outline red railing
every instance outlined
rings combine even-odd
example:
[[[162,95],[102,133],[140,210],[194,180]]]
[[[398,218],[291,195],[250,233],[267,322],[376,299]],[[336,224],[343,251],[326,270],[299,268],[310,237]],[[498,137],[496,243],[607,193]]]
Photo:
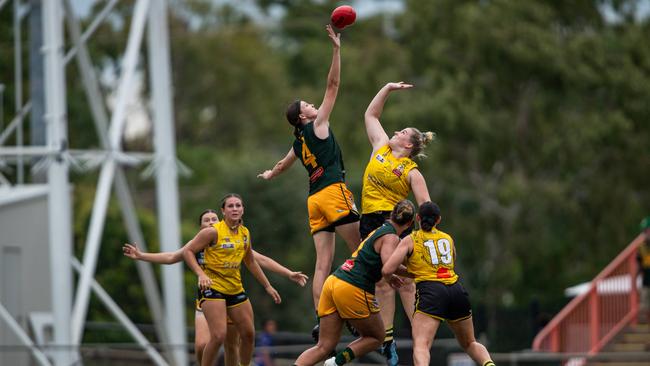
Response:
[[[588,291],[576,297],[550,321],[548,325],[539,332],[533,343],[533,349],[537,351],[596,354],[625,326],[636,322],[638,309],[638,265],[636,257],[638,248],[644,239],[644,235],[639,235],[590,283]]]

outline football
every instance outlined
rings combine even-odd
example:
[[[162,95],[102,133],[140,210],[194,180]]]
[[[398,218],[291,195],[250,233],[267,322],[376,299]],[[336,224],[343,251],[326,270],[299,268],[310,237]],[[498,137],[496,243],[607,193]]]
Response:
[[[354,23],[356,19],[356,11],[350,6],[346,5],[342,5],[334,9],[331,15],[331,22],[337,29],[342,29]]]

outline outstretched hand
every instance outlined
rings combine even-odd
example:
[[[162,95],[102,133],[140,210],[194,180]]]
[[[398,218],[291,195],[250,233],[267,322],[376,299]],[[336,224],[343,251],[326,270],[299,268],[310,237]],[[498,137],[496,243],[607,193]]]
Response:
[[[272,170],[265,170],[264,172],[257,175],[258,178],[263,178],[261,179],[270,180],[272,177]]]
[[[125,243],[122,248],[123,252],[124,255],[130,258],[135,260],[139,260],[140,259],[142,254],[136,244],[133,244]]]
[[[402,89],[408,89],[413,87],[413,85],[411,84],[405,83],[402,81],[398,82],[391,82],[386,84],[386,86],[388,89],[390,91]]]
[[[303,287],[307,284],[308,276],[299,271],[297,272],[291,272],[289,279],[296,283],[300,286]]]
[[[332,41],[334,46],[338,48],[339,46],[340,48],[340,33],[335,33],[331,25],[327,23],[326,28],[328,35]]]

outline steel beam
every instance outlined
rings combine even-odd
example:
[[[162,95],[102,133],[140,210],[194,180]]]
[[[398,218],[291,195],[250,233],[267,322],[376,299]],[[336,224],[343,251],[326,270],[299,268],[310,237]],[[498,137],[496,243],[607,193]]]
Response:
[[[27,333],[23,329],[19,323],[14,319],[6,308],[5,308],[0,301],[0,319],[4,319],[5,322],[13,332],[24,345],[29,348],[35,360],[42,366],[51,366],[51,364],[45,355],[33,342]]]
[[[109,157],[102,168],[89,229],[89,233],[84,252],[84,270],[80,277],[74,306],[72,328],[73,341],[76,345],[81,341],[89,300],[90,284],[96,268],[96,264],[111,186],[113,181],[116,163],[113,157],[109,153]],[[111,151],[120,151],[123,127],[126,119],[126,108],[128,101],[128,92],[133,86],[135,72],[150,0],[138,0],[135,6],[134,13],[123,63],[123,71],[118,85],[116,106],[112,117],[108,135]]]
[[[71,343],[70,324],[72,289],[73,278],[69,260],[71,256],[72,240],[71,207],[70,187],[68,181],[68,162],[64,159],[56,159],[49,165],[47,175],[50,189],[48,195],[50,270],[51,270],[50,283],[52,291],[52,305],[54,320],[54,348],[52,352],[54,364],[58,366],[69,365],[77,358],[69,347]],[[65,92],[65,69],[63,61],[63,26],[62,7],[59,1],[51,0],[42,0],[43,22],[45,88],[46,90],[45,104],[48,147],[55,149],[67,145],[67,128]]]
[[[74,45],[77,63],[86,95],[91,108],[94,123],[102,148],[109,150],[110,146],[107,133],[108,127],[108,114],[103,102],[103,98],[96,75],[92,67],[91,59],[86,46],[82,38],[81,28],[74,14],[70,0],[64,0],[67,17],[68,30]],[[130,241],[139,245],[146,251],[147,246],[138,221],[134,203],[122,167],[118,165],[115,172],[115,191],[122,211],[122,215]],[[145,295],[160,340],[167,339],[163,322],[164,316],[162,303],[157,281],[151,263],[140,261],[136,261],[137,269],[144,286]]]
[[[180,249],[180,224],[176,157],[171,90],[169,41],[167,19],[167,1],[162,0],[152,2],[149,14],[148,33],[148,54],[152,99],[152,106],[154,125],[154,144],[156,160],[160,164],[156,172],[156,186],[159,236],[162,251],[174,251]],[[170,266],[165,266],[162,271],[164,285],[165,313],[167,329],[170,336],[170,343],[175,346],[173,354],[176,365],[188,365],[187,353],[184,346],[187,342],[185,331],[177,331],[185,328],[183,270],[182,263]]]

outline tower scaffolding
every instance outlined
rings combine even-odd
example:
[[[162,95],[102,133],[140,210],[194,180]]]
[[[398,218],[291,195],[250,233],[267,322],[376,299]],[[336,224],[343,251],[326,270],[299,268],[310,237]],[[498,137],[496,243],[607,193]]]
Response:
[[[16,115],[0,133],[0,169],[16,166],[14,182],[0,171],[0,210],[4,208],[2,201],[15,203],[21,192],[32,192],[29,197],[36,197],[40,191],[47,203],[49,268],[48,273],[51,307],[49,314],[54,337],[48,342],[38,338],[39,329],[26,329],[19,319],[41,319],[35,314],[12,314],[3,304],[8,300],[0,296],[0,322],[8,325],[17,340],[30,349],[34,361],[42,365],[69,365],[82,361],[78,352],[83,338],[91,291],[96,295],[153,361],[157,365],[188,365],[182,270],[181,264],[162,267],[162,296],[151,265],[141,261],[136,262],[138,271],[157,334],[163,348],[164,358],[147,340],[127,316],[94,279],[112,187],[121,210],[129,240],[147,248],[136,214],[135,206],[123,168],[148,162],[154,168],[160,245],[162,251],[174,251],[180,248],[179,212],[177,175],[179,168],[176,156],[171,85],[170,55],[167,19],[168,3],[163,0],[137,0],[134,5],[117,88],[115,106],[109,116],[87,45],[98,26],[105,21],[119,0],[108,0],[84,31],[69,0],[13,0],[14,22],[14,59],[16,74]],[[122,148],[122,138],[127,115],[128,93],[135,86],[138,68],[147,69],[150,81],[151,117],[153,124],[153,153],[124,152]],[[101,149],[97,150],[74,149],[69,146],[65,66],[75,58]],[[72,209],[69,170],[87,171],[99,162],[100,169],[91,216],[81,260],[72,255]],[[38,97],[39,88],[32,91],[29,100],[22,101],[21,20],[29,15],[31,30],[38,29],[42,35],[42,45],[34,44],[39,38],[32,35],[30,49],[40,51],[31,55],[37,62],[30,62],[31,67],[42,65],[43,84],[42,99]],[[32,115],[32,120],[41,118],[44,123],[44,143],[34,144],[36,127],[32,124],[32,145],[23,146],[23,121],[33,111],[42,111],[42,115]],[[145,31],[147,35],[148,65],[140,62]],[[24,165],[31,165],[32,179],[29,183],[23,173]],[[64,21],[71,44],[66,52],[64,42]],[[9,0],[0,0],[0,12],[5,11]],[[73,267],[80,274],[75,288],[73,279]],[[13,135],[16,146],[5,146]],[[46,172],[39,183],[38,173]]]

